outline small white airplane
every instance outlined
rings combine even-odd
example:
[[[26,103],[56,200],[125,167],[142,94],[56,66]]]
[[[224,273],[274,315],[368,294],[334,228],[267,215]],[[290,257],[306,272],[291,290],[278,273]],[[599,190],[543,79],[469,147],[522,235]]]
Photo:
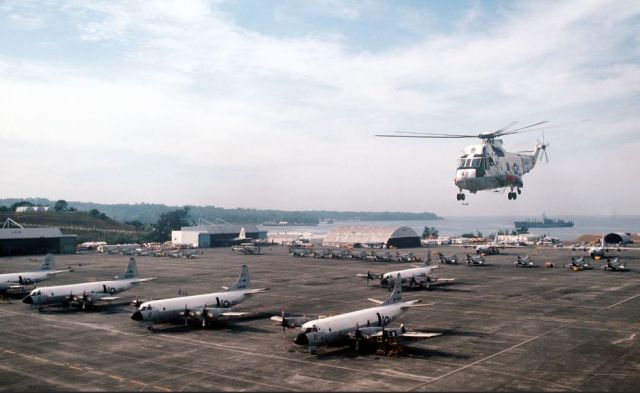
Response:
[[[45,256],[45,258],[39,270],[27,272],[11,273],[0,274],[0,292],[7,292],[22,293],[26,287],[47,279],[59,273],[69,272],[71,269],[59,270],[55,270],[55,263],[54,256],[50,253]]]
[[[261,252],[261,247],[259,244],[251,243],[242,243],[240,244],[231,246],[232,252],[238,251],[241,252],[246,255],[259,255]]]
[[[516,267],[523,267],[532,268],[537,266],[534,263],[532,258],[528,255],[527,255],[523,258],[518,255],[517,254],[517,258],[514,263]]]
[[[294,344],[306,346],[311,354],[317,354],[319,346],[336,346],[355,339],[357,347],[359,340],[370,341],[389,333],[385,331],[385,326],[396,319],[402,314],[411,308],[428,306],[432,304],[417,304],[421,300],[413,300],[406,302],[401,302],[401,278],[399,273],[396,277],[394,291],[385,302],[373,299],[367,299],[378,304],[378,306],[333,316],[306,321],[300,326],[302,331],[295,337]],[[431,333],[409,332],[403,326],[399,329],[392,330],[394,336],[398,338],[430,338],[440,335],[440,333]],[[282,327],[298,327],[297,323],[305,320],[307,318],[288,318],[283,315],[270,317]]]
[[[35,288],[22,301],[27,304],[39,305],[41,310],[44,305],[56,305],[60,304],[74,306],[78,306],[84,310],[88,307],[93,305],[97,302],[107,302],[116,300],[122,298],[115,295],[129,289],[139,283],[156,279],[154,278],[138,278],[138,274],[135,257],[131,257],[129,261],[128,266],[122,277],[115,276],[113,280],[81,283],[75,284],[45,287]]]
[[[500,248],[504,248],[504,244],[499,244],[497,240],[498,236],[497,231],[493,241],[488,243],[476,246],[475,250],[477,254],[482,255],[494,255],[500,253]]]
[[[448,284],[454,281],[454,279],[430,277],[431,270],[441,268],[441,266],[431,266],[431,255],[429,254],[424,264],[420,266],[412,264],[413,268],[394,271],[381,274],[372,274],[368,271],[367,274],[357,274],[358,277],[366,278],[368,283],[369,280],[380,279],[380,287],[392,288],[395,284],[396,277],[400,276],[402,281],[402,285],[407,286],[411,289],[416,288],[428,289],[432,286],[436,286]]]
[[[229,288],[225,287],[225,292],[212,293],[148,301],[141,304],[138,310],[130,318],[137,321],[156,323],[167,322],[184,321],[185,326],[191,321],[198,321],[203,328],[218,318],[247,315],[247,313],[231,311],[231,307],[243,301],[249,296],[266,291],[270,288],[251,289],[249,271],[247,266],[243,265],[238,279],[234,285]],[[149,330],[153,330],[153,325],[149,325]]]

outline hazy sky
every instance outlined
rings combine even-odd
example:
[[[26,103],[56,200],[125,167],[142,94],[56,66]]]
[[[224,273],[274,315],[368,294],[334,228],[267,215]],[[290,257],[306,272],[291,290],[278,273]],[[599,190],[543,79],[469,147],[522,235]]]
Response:
[[[0,197],[40,197],[108,203],[160,203],[286,209],[431,211],[441,215],[580,214],[640,214],[637,153],[640,149],[640,3],[636,0],[531,2],[298,0],[294,1],[19,1],[0,1]],[[372,134],[396,131],[473,133],[497,129],[515,120],[524,125],[545,120],[561,126],[545,131],[550,160],[525,175],[523,193],[517,201],[508,201],[506,193],[481,192],[467,197],[468,207],[456,202],[455,167],[463,147],[477,140],[435,140],[374,138]],[[542,135],[537,132],[505,137],[505,147],[512,151],[531,149]]]

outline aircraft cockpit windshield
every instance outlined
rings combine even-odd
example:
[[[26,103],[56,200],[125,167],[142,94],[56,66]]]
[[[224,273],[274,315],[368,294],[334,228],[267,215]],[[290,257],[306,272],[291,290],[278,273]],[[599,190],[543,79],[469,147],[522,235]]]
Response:
[[[319,331],[318,330],[316,326],[312,326],[314,327],[306,328],[305,333],[315,332]]]
[[[467,155],[460,157],[459,162],[458,169],[479,168],[486,168],[488,161],[484,156],[480,155]]]

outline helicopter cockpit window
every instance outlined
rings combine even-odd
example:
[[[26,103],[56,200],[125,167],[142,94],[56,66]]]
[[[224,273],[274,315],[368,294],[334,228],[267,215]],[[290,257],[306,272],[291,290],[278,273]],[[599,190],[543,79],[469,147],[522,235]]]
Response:
[[[481,159],[479,158],[474,158],[472,162],[472,167],[477,168],[479,168],[481,163]]]

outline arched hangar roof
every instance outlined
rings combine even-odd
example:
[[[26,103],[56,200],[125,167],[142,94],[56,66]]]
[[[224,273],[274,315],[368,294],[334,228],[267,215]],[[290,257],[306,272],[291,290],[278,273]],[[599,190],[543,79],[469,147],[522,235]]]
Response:
[[[403,239],[417,239],[419,246],[419,236],[412,228],[405,226],[341,226],[333,229],[324,237],[323,245],[336,245],[371,244],[382,244],[391,245]]]
[[[631,243],[631,238],[629,234],[622,232],[613,232],[615,233],[610,233],[604,236],[605,243],[614,244],[622,243],[624,244]]]

